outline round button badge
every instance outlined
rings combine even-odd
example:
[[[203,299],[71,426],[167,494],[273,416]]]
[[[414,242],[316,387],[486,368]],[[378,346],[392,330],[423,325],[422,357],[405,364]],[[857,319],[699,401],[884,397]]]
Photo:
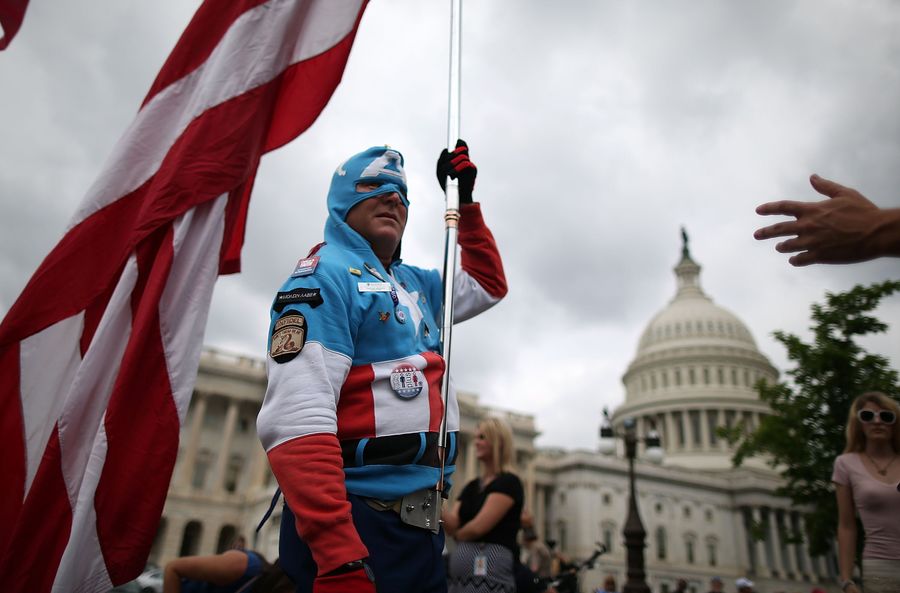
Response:
[[[424,387],[425,381],[424,374],[415,367],[409,364],[401,364],[393,369],[390,376],[390,381],[391,389],[400,397],[406,399],[411,399],[419,395]]]

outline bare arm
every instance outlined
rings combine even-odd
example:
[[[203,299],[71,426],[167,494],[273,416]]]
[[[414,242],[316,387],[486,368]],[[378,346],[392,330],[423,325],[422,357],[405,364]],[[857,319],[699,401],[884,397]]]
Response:
[[[884,256],[900,256],[900,209],[881,209],[857,191],[813,174],[809,180],[815,190],[830,199],[816,202],[778,201],[763,204],[756,208],[757,214],[794,216],[795,220],[776,223],[759,229],[753,235],[758,240],[780,237],[793,237],[776,244],[776,251],[783,253],[797,253],[788,260],[793,266],[803,266],[815,263],[851,263],[865,261]]]
[[[856,550],[857,530],[852,489],[848,486],[835,483],[838,511],[838,551],[839,577],[841,581],[849,580],[853,573]],[[844,593],[854,593],[856,586],[848,586]]]
[[[459,541],[476,541],[494,528],[514,504],[514,499],[505,493],[494,492],[487,495],[483,505],[474,518],[456,531],[455,538]]]
[[[178,558],[167,563],[164,569],[164,576],[163,593],[180,593],[182,578],[208,582],[218,585],[226,585],[240,578],[246,572],[248,561],[246,553],[235,550],[229,550],[220,555],[210,556],[193,556]]]
[[[444,508],[442,511],[442,520],[444,529],[447,535],[448,535],[454,538],[459,525],[459,516],[460,502],[456,501],[451,508]]]

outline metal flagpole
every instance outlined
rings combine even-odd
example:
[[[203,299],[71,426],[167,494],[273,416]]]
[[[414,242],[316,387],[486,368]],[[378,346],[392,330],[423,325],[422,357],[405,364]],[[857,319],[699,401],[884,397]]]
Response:
[[[439,434],[438,449],[441,461],[440,478],[436,487],[439,495],[443,496],[444,476],[447,447],[447,419],[450,385],[450,368],[452,336],[454,284],[456,266],[458,223],[460,218],[458,180],[447,178],[445,188],[446,203],[445,220],[446,236],[443,275],[444,290],[443,307],[443,321],[441,335],[442,352],[445,363],[442,385],[443,415]],[[462,0],[451,0],[451,20],[447,150],[453,151],[460,133],[461,23]],[[441,499],[439,496],[436,507],[440,508]]]

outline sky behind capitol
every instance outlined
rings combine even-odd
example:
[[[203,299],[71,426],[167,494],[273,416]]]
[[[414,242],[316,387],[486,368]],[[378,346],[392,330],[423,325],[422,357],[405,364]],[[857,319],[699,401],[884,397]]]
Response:
[[[479,171],[475,193],[503,256],[511,292],[499,306],[455,328],[452,367],[456,387],[477,394],[483,404],[535,415],[542,446],[594,448],[601,408],[620,404],[626,395],[621,380],[646,325],[675,295],[674,267],[681,254],[680,226],[686,227],[705,293],[745,322],[761,350],[782,373],[789,367],[784,350],[771,335],[779,328],[808,338],[810,304],[859,284],[900,278],[900,259],[886,259],[857,265],[792,268],[770,242],[755,242],[752,231],[770,221],[754,214],[756,204],[774,199],[817,199],[806,178],[814,172],[858,189],[882,207],[900,207],[900,6],[893,0],[703,1],[625,3],[608,1],[467,0],[463,9],[462,131]],[[263,157],[251,205],[241,274],[218,279],[204,343],[222,351],[264,357],[270,300],[297,260],[322,238],[328,182],[338,162],[371,145],[388,144],[405,154],[412,205],[402,251],[406,262],[440,269],[443,257],[443,197],[434,175],[434,161],[446,141],[449,1],[372,0],[363,18],[341,85],[313,128],[286,147]],[[31,0],[21,31],[0,60],[0,315],[7,311],[45,255],[55,245],[196,8],[198,0],[157,0],[153,2]],[[887,334],[863,342],[900,368],[900,294],[884,302],[876,314],[893,326]]]

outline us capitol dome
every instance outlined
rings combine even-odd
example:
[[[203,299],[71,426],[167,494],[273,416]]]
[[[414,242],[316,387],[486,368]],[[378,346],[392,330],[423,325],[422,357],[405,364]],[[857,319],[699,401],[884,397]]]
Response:
[[[779,373],[759,350],[748,328],[736,315],[713,302],[700,286],[700,266],[691,258],[686,231],[682,230],[682,257],[674,269],[677,280],[677,291],[668,305],[653,317],[640,337],[636,355],[622,378],[626,391],[625,402],[615,410],[611,420],[614,427],[619,427],[628,416],[635,419],[639,435],[645,435],[654,427],[660,434],[665,454],[664,465],[677,466],[698,470],[727,470],[731,468],[731,448],[716,432],[717,427],[758,426],[760,416],[771,412],[759,398],[754,386],[760,379],[775,384]],[[747,464],[764,467],[763,461],[750,459]]]

